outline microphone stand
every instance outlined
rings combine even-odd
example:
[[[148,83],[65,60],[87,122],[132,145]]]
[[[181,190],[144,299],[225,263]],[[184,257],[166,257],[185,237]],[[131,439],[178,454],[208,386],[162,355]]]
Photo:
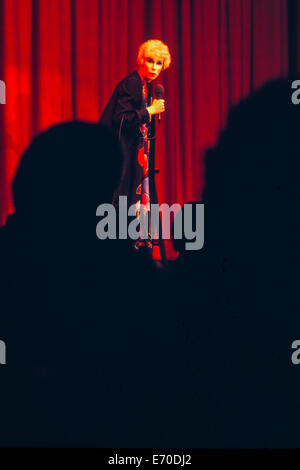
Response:
[[[151,135],[149,155],[148,166],[149,181],[150,203],[150,219],[151,217],[151,204],[158,204],[158,199],[156,186],[155,181],[155,174],[159,174],[159,169],[155,169],[155,135],[156,137],[155,128],[155,114],[152,118],[153,120],[151,124]],[[159,211],[159,226],[157,236],[158,234],[158,239],[152,239],[152,254],[154,246],[159,246],[160,253],[162,262],[165,267],[167,267],[167,259],[164,240],[163,238],[162,227],[161,213]],[[160,124],[160,119],[158,121]]]

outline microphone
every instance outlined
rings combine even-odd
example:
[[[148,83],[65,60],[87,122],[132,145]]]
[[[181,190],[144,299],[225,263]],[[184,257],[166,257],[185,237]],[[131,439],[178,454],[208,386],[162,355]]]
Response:
[[[164,86],[160,84],[159,84],[155,86],[155,90],[156,99],[162,99],[164,95],[165,91]],[[158,121],[160,124],[161,114],[162,113],[159,113],[158,116]]]

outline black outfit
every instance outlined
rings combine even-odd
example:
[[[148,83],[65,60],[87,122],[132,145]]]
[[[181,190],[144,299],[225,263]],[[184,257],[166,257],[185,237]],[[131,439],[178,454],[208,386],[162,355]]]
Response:
[[[150,122],[150,117],[146,107],[151,104],[152,90],[152,83],[147,84],[147,103],[143,93],[143,82],[138,72],[135,71],[123,79],[116,87],[100,119],[100,123],[112,129],[119,139],[123,154],[123,166],[121,180],[120,184],[114,195],[114,201],[117,205],[119,195],[127,195],[129,205],[135,203],[139,198],[136,193],[136,189],[140,184],[143,178],[143,168],[138,164],[137,157],[139,147],[143,145],[143,137],[139,127],[146,123],[148,127],[148,137],[154,134],[154,119]],[[154,151],[152,141],[150,152]]]

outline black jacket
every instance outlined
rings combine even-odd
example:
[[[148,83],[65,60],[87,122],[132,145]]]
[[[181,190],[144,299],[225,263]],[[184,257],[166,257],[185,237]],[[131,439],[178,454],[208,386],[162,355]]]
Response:
[[[118,84],[104,110],[100,119],[100,123],[112,129],[119,138],[124,160],[120,185],[115,193],[114,200],[116,204],[118,195],[127,195],[129,199],[128,204],[136,202],[135,192],[137,185],[141,182],[142,174],[142,168],[138,166],[137,159],[138,148],[141,137],[140,126],[145,123],[150,124],[149,112],[146,109],[146,103],[143,96],[143,84],[140,76],[136,70],[126,77]],[[148,85],[148,100],[152,95],[152,83]]]

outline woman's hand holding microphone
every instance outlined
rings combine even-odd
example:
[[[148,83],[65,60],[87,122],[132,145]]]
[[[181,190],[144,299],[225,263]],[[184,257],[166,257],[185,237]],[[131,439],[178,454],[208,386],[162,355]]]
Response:
[[[152,106],[150,106],[146,108],[151,118],[151,115],[154,115],[162,113],[165,111],[165,100],[163,99],[154,99],[151,105]]]

